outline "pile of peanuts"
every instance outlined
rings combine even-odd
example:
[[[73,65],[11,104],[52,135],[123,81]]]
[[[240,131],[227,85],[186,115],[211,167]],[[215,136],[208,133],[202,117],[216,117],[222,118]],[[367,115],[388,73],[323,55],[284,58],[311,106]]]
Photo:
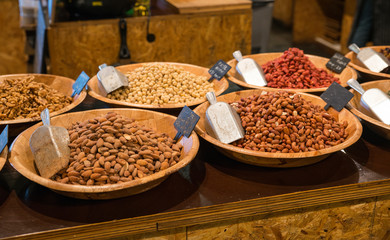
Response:
[[[107,95],[108,98],[132,103],[158,105],[169,104],[189,103],[204,98],[206,93],[213,90],[213,83],[209,83],[207,77],[203,76],[198,76],[183,69],[183,68],[165,64],[145,64],[145,65],[126,74],[129,81],[129,87],[123,87]]]
[[[384,56],[390,60],[390,48],[383,48],[385,49],[381,49],[380,51]]]
[[[0,121],[28,118],[39,118],[41,112],[46,108],[48,108],[50,112],[54,112],[63,108],[72,103],[72,98],[63,94],[43,83],[34,82],[34,76],[27,76],[29,77],[24,77],[8,79],[4,79],[0,85]]]
[[[267,87],[279,88],[302,89],[318,88],[330,86],[334,81],[340,83],[338,78],[329,73],[325,70],[316,68],[312,62],[305,56],[303,51],[297,48],[290,48],[280,57],[268,62],[262,66],[267,82]]]
[[[243,98],[237,102],[231,103],[241,117],[242,125],[245,131],[245,137],[233,143],[234,146],[257,151],[277,153],[292,153],[313,151],[331,147],[344,142],[348,135],[346,128],[349,124],[345,121],[342,123],[337,122],[335,118],[319,106],[312,103],[304,99],[300,95],[285,91],[269,92],[264,91],[259,95],[254,95],[247,98]]]
[[[122,183],[141,178],[166,169],[180,161],[182,145],[177,143],[175,144],[173,139],[169,137],[164,133],[156,133],[151,129],[140,125],[136,122],[115,113],[111,112],[103,116],[94,118],[87,121],[74,123],[68,130],[70,137],[70,144],[71,154],[69,167],[66,168],[57,173],[52,179],[64,183],[82,185],[100,185]]]

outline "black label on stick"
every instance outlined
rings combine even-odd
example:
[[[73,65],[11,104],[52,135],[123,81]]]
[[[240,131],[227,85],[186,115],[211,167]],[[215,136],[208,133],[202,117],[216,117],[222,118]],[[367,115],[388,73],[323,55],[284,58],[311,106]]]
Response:
[[[211,76],[211,77],[209,80],[209,81],[213,79],[214,78],[218,80],[221,80],[224,76],[231,68],[231,66],[227,64],[227,63],[222,60],[219,60],[213,67],[208,70],[210,71],[208,71]]]
[[[333,82],[324,93],[322,93],[320,97],[328,104],[323,108],[326,110],[331,106],[336,110],[339,112],[347,105],[349,101],[353,98],[354,94],[350,92],[339,84],[335,82]]]
[[[2,152],[6,145],[8,141],[8,125],[6,125],[6,126],[0,135],[0,153]]]
[[[336,52],[326,64],[326,67],[330,70],[338,74],[340,74],[345,68],[351,60]]]
[[[186,136],[188,138],[191,134],[194,128],[198,121],[199,121],[200,117],[188,107],[184,106],[177,119],[174,123],[175,128],[178,132],[175,137],[174,140],[178,140],[182,135]]]

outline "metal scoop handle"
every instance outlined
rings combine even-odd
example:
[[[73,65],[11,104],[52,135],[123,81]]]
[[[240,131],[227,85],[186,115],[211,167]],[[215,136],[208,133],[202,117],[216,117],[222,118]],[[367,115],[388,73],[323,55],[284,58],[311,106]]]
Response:
[[[240,50],[236,50],[238,51],[233,52],[233,55],[235,59],[239,62],[242,60],[243,60],[242,53],[241,54]]]
[[[366,92],[365,91],[362,87],[357,80],[353,79],[351,79],[347,81],[347,84],[352,88],[358,92],[362,95]]]
[[[212,105],[216,103],[217,103],[216,96],[214,92],[207,92],[206,95],[207,100],[211,103],[209,104]]]
[[[43,110],[40,115],[43,123],[43,125],[48,126],[50,126],[50,117],[48,108],[47,108]]]
[[[351,43],[348,47],[349,49],[357,54],[360,52],[360,48],[354,43],[352,45]]]

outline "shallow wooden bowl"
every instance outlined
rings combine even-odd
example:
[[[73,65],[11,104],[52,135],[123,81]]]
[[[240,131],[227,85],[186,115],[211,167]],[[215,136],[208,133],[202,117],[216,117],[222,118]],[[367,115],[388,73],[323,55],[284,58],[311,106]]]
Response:
[[[352,113],[361,118],[366,125],[375,132],[379,135],[385,138],[390,140],[390,125],[388,125],[379,120],[372,112],[364,108],[360,103],[361,95],[357,92],[352,89],[350,90],[354,95],[354,96],[349,103],[352,108],[350,109]],[[387,93],[390,89],[390,79],[386,80],[380,80],[368,82],[361,84],[364,89],[377,88]]]
[[[0,156],[0,171],[1,171],[3,167],[7,160],[8,154],[8,148],[6,145],[5,147],[1,153]]]
[[[14,74],[10,75],[0,75],[0,83],[5,79],[12,79],[24,77],[35,76],[34,81],[46,84],[47,85],[61,93],[68,96],[71,96],[73,91],[72,86],[75,80],[65,77],[55,75],[45,74]],[[78,105],[85,99],[86,95],[86,91],[82,91],[80,94],[75,96],[72,103],[64,108],[58,111],[49,113],[51,117],[64,113],[74,108]],[[0,121],[0,125],[13,124],[25,123],[30,122],[41,121],[39,116],[35,118],[28,118],[18,119],[12,120]]]
[[[390,74],[381,73],[377,73],[372,71],[365,67],[361,61],[357,59],[357,54],[352,51],[350,51],[344,56],[350,59],[349,66],[350,66],[357,70],[361,75],[364,81],[370,80],[374,80],[385,79],[390,78]],[[384,49],[390,47],[390,46],[372,46],[368,47],[365,47],[360,49],[369,48],[370,48],[376,51],[376,52],[380,52],[381,49]]]
[[[132,195],[146,191],[156,186],[166,179],[171,174],[177,171],[190,163],[197,153],[199,146],[199,140],[194,131],[189,138],[182,137],[180,143],[184,146],[181,159],[177,164],[169,168],[146,177],[124,183],[115,184],[100,186],[89,186],[65,184],[44,178],[38,175],[35,169],[33,156],[29,146],[29,139],[34,130],[42,124],[40,123],[29,128],[20,134],[12,143],[9,160],[12,166],[21,174],[27,178],[58,193],[71,197],[85,199],[112,199]],[[124,116],[135,120],[141,124],[152,128],[157,131],[166,133],[173,138],[177,134],[173,124],[177,117],[161,113],[146,110],[136,109],[118,109],[107,109],[93,110],[82,112],[70,113],[55,117],[51,121],[52,125],[67,127],[72,123],[79,121],[83,121],[111,112],[115,112]]]
[[[186,105],[190,107],[195,106],[207,101],[205,97],[196,101],[184,104],[185,103],[177,104],[169,104],[159,105],[143,104],[133,103],[110,99],[104,96],[104,92],[99,88],[97,75],[91,78],[88,84],[89,88],[88,94],[94,98],[107,103],[114,107],[118,106],[123,107],[132,107],[156,110],[158,111],[162,109],[175,109],[184,107]],[[159,64],[163,64],[172,65],[183,68],[184,70],[192,73],[199,76],[204,76],[208,78],[210,77],[210,75],[207,68],[202,67],[189,64],[166,62],[153,62]],[[214,91],[217,96],[223,93],[229,86],[228,82],[224,77],[219,81],[215,79],[212,81],[214,84]],[[126,73],[134,70],[146,64],[152,64],[150,63],[141,63],[137,64],[132,64],[115,67],[123,73]]]
[[[341,85],[345,87],[347,86],[347,81],[352,78],[356,79],[357,77],[356,72],[351,68],[347,66],[342,72],[341,74],[337,74],[330,71],[325,66],[329,59],[327,58],[306,54],[305,54],[309,59],[316,67],[320,69],[324,69],[332,73],[335,77],[339,78]],[[243,79],[241,75],[236,71],[237,60],[233,59],[227,62],[232,67],[228,74],[228,79],[238,85],[246,89],[273,89],[269,87],[261,87],[246,83]],[[244,56],[244,58],[248,57],[251,58],[257,62],[259,66],[260,66],[279,57],[283,55],[283,53],[261,53],[257,54]],[[328,87],[321,87],[323,88],[301,89],[282,89],[291,91],[298,92],[319,93],[325,91]]]
[[[362,127],[359,121],[352,113],[345,109],[344,109],[339,113],[331,108],[327,112],[331,114],[339,121],[347,121],[349,125],[346,129],[349,135],[346,141],[336,146],[320,150],[301,153],[273,153],[250,150],[245,149],[228,144],[225,144],[208,135],[205,128],[205,113],[210,103],[206,102],[197,107],[194,111],[201,117],[196,127],[196,132],[204,139],[212,144],[222,153],[228,157],[241,162],[248,164],[267,167],[276,167],[281,168],[305,166],[318,162],[324,159],[332,153],[343,149],[353,144],[359,139],[362,133]],[[222,101],[228,103],[238,101],[242,98],[250,96],[255,94],[259,95],[264,90],[258,89],[253,90],[247,90],[230,93],[217,98],[217,101]],[[321,106],[325,106],[325,102],[320,98],[310,94],[300,93],[304,99],[312,101],[313,103]],[[277,89],[268,89],[265,91],[280,91]]]

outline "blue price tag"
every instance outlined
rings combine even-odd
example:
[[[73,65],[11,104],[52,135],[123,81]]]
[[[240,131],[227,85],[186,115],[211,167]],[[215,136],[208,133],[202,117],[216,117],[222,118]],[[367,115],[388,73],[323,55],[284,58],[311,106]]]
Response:
[[[224,76],[231,68],[231,66],[227,64],[227,63],[222,60],[219,60],[213,67],[208,70],[210,71],[208,71],[211,76],[211,77],[209,80],[209,81],[214,78],[218,80],[221,80]]]
[[[0,153],[2,152],[8,141],[8,125],[6,125],[6,126],[0,135]]]
[[[184,106],[177,119],[174,123],[174,127],[178,132],[175,137],[174,140],[178,140],[182,135],[186,136],[188,138],[191,134],[194,128],[198,121],[199,121],[200,117],[187,106]]]
[[[75,97],[73,96],[80,94],[82,90],[83,90],[90,78],[89,77],[83,70],[82,72],[79,76],[76,81],[72,86],[73,90],[71,97]]]

